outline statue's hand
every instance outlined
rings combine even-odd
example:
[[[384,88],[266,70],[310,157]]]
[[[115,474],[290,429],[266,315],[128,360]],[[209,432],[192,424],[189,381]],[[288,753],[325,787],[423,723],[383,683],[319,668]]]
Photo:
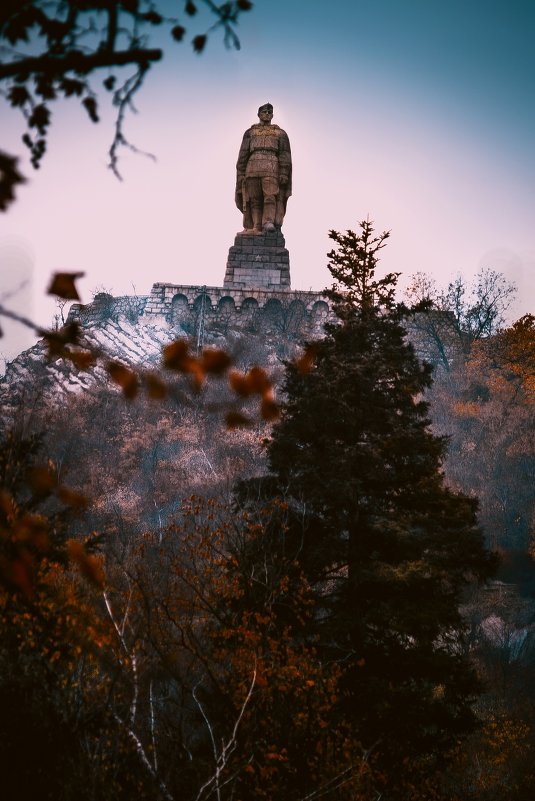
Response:
[[[281,175],[279,178],[279,182],[281,186],[287,186],[288,184],[288,176],[284,175]]]

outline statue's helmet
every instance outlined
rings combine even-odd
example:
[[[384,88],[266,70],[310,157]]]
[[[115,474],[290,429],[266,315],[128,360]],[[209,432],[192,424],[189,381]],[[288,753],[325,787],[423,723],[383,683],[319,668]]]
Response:
[[[258,110],[258,114],[259,114],[263,111],[268,111],[273,112],[273,108],[272,104],[268,103],[264,104],[265,105],[260,106]]]

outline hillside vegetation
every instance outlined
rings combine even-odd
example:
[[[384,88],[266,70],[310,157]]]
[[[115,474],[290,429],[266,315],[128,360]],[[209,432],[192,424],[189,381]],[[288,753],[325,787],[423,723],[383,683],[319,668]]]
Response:
[[[413,283],[410,310],[395,300],[396,276],[375,277],[378,253],[387,240],[365,221],[358,232],[330,233],[336,245],[329,258],[334,284],[328,295],[337,318],[321,341],[300,345],[283,331],[208,330],[203,352],[161,321],[149,328],[123,318],[79,331],[61,329],[15,360],[5,376],[1,396],[5,419],[0,465],[1,681],[0,767],[11,798],[100,799],[316,799],[487,801],[530,798],[533,780],[535,572],[532,559],[535,512],[534,480],[535,318],[527,316],[506,328],[501,317],[508,294],[499,276],[483,272],[471,298],[461,280],[441,293],[421,274]]]

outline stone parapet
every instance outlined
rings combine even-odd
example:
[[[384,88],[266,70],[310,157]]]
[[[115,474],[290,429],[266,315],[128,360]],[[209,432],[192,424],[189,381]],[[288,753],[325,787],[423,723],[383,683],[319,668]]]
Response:
[[[134,323],[134,318],[141,324],[148,323],[153,315],[165,319],[171,328],[181,328],[187,335],[196,336],[202,318],[206,327],[225,333],[232,328],[245,331],[283,333],[292,338],[313,338],[322,334],[324,323],[332,318],[329,305],[322,293],[287,289],[223,287],[155,283],[149,295],[141,298],[127,297],[115,298],[110,295],[96,296],[94,302],[88,305],[72,304],[68,318],[90,326],[125,314]]]
[[[121,317],[126,317],[132,322],[138,319],[144,311],[148,301],[148,296],[113,296],[108,293],[98,293],[90,304],[83,304],[75,303],[70,306],[68,317],[68,321],[76,321],[86,325],[91,325],[108,320],[117,320]]]
[[[224,282],[224,288],[242,288],[291,289],[290,276],[289,253],[285,246],[284,236],[279,229],[272,232],[257,233],[251,232],[243,232],[236,235],[234,245],[230,246]]]

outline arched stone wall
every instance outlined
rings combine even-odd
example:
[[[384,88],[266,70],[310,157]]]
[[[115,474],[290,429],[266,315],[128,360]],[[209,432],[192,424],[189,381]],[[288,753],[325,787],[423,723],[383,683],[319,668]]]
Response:
[[[173,298],[171,304],[171,320],[172,324],[182,326],[190,321],[190,311],[187,296],[181,293],[177,293]]]
[[[213,287],[186,285],[174,285],[158,283],[153,286],[150,296],[136,298],[107,298],[106,310],[100,297],[86,307],[74,303],[69,313],[69,318],[90,324],[101,320],[108,311],[110,303],[114,313],[123,313],[127,307],[136,321],[141,314],[145,316],[156,315],[165,317],[171,325],[178,326],[189,334],[195,334],[199,321],[201,307],[204,301],[204,325],[214,325],[225,332],[229,327],[256,332],[263,330],[286,334],[296,339],[321,335],[323,324],[331,315],[330,310],[321,293],[286,290],[254,289],[241,289],[229,287]]]
[[[262,309],[262,328],[268,331],[276,331],[280,332],[284,331],[286,315],[281,302],[278,298],[269,298]]]

